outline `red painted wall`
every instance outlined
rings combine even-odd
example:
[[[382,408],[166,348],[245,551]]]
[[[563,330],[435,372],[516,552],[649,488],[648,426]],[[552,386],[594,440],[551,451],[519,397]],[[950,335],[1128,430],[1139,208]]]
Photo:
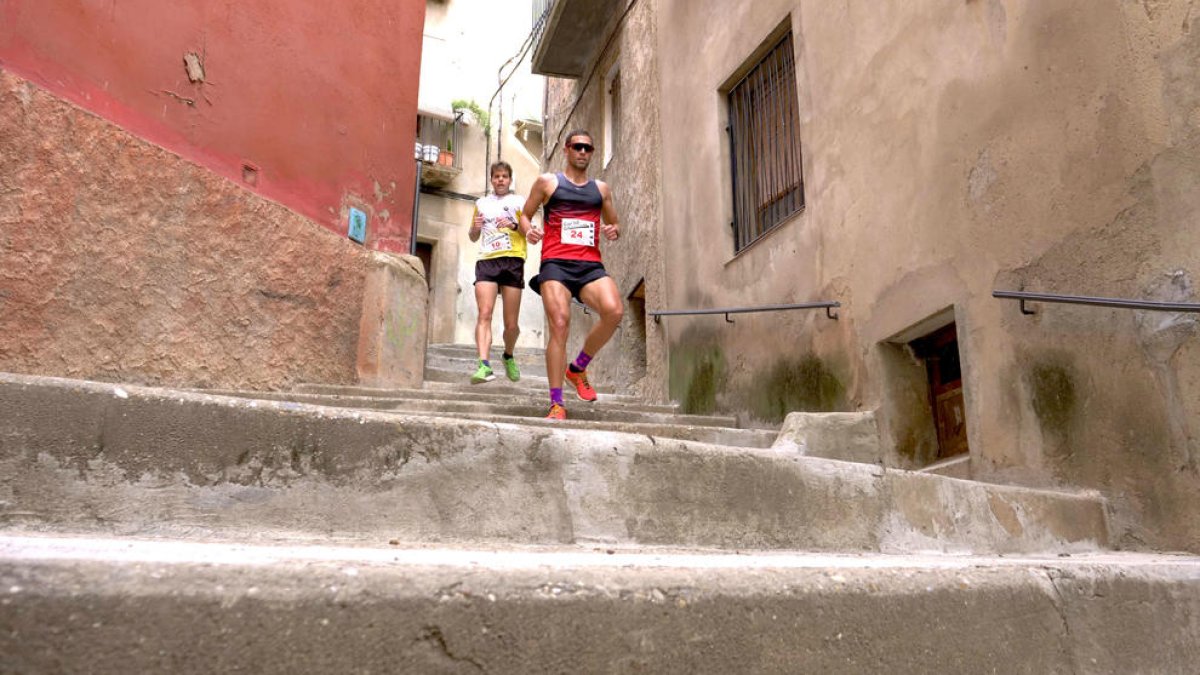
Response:
[[[368,245],[378,250],[407,252],[416,177],[413,156],[425,0],[276,0],[268,2],[205,0],[0,0],[0,68],[8,69],[150,141],[240,183],[340,233],[347,233],[346,208],[355,205],[369,213]],[[201,57],[205,81],[190,82],[183,58],[191,51]],[[249,182],[246,165],[258,168]]]

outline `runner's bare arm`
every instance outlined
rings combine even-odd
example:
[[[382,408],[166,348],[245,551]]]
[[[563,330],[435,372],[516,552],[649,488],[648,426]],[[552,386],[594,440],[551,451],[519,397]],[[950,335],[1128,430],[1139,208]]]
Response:
[[[555,180],[553,174],[544,174],[535,181],[524,206],[519,213],[519,230],[526,238],[529,243],[536,244],[541,238],[541,231],[532,229],[532,217],[548,199],[552,192],[548,186]]]
[[[476,207],[473,213],[471,226],[468,233],[470,239],[473,243],[478,240],[480,236],[483,223],[483,217]]]
[[[603,199],[601,211],[602,219],[601,232],[608,240],[614,241],[620,237],[620,227],[616,210],[612,197],[612,192],[607,183],[601,181],[597,181],[597,186],[601,193]]]

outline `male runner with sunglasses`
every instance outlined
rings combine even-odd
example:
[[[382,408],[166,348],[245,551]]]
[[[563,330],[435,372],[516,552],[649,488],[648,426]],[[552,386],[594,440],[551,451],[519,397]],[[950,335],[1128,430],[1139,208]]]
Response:
[[[573,384],[581,400],[596,401],[596,393],[588,381],[586,370],[589,363],[614,334],[623,316],[623,304],[616,284],[603,267],[599,245],[600,236],[610,241],[618,239],[620,230],[611,191],[607,183],[588,178],[588,168],[595,149],[591,134],[583,130],[573,130],[568,134],[564,149],[567,165],[561,173],[541,175],[534,184],[520,214],[520,230],[529,243],[543,242],[539,274],[530,280],[530,287],[541,295],[548,321],[549,339],[545,353],[551,402],[548,418],[566,419],[562,390],[564,377]],[[573,296],[598,313],[599,321],[587,335],[581,352],[570,365],[566,366],[566,344],[569,331],[570,301]],[[532,229],[531,216],[544,205],[543,230]]]

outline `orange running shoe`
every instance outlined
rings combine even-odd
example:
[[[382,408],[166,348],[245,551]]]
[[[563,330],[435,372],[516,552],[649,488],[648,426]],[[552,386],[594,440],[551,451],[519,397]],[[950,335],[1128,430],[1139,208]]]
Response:
[[[565,420],[567,417],[565,407],[556,403],[550,407],[549,413],[546,419]]]
[[[566,372],[566,379],[576,387],[576,391],[579,398],[585,401],[595,401],[597,398],[597,394],[587,379],[586,370],[578,373],[573,373],[569,368]]]

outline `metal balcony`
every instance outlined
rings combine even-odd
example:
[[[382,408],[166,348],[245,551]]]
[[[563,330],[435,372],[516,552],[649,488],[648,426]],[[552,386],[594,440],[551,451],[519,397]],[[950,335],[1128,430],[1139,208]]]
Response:
[[[541,27],[535,42],[532,69],[535,74],[568,78],[580,78],[606,36],[605,32],[612,18],[623,6],[624,0],[535,0],[533,4],[533,20],[535,28]]]

